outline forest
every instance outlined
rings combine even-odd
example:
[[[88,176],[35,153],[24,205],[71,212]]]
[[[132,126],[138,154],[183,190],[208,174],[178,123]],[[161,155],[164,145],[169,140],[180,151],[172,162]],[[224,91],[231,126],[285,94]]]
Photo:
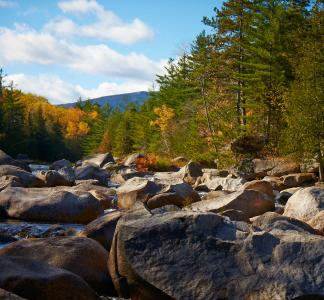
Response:
[[[164,73],[157,75],[156,81],[159,88],[150,92],[150,98],[141,105],[130,104],[123,111],[106,106],[101,108],[86,101],[77,103],[75,108],[69,109],[52,105],[43,97],[24,93],[16,89],[14,83],[6,83],[5,70],[0,72],[0,148],[14,156],[21,153],[40,161],[52,161],[63,157],[75,161],[88,154],[109,151],[119,157],[136,152],[145,153],[162,161],[179,156],[183,156],[205,164],[216,163],[221,167],[231,165],[242,156],[256,155],[256,151],[234,153],[231,144],[235,141],[249,139],[262,146],[257,155],[272,156],[290,156],[297,160],[315,159],[323,164],[324,146],[324,104],[323,85],[324,81],[323,54],[323,2],[319,0],[312,2],[305,0],[226,0],[222,7],[206,14],[203,20],[206,30],[201,32],[180,57],[170,59]]]

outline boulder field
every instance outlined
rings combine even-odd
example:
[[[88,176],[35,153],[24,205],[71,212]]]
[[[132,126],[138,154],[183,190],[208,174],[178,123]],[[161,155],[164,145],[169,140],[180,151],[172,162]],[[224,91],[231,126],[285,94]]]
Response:
[[[21,233],[4,227],[0,234],[0,299],[61,300],[87,299],[180,300],[248,299],[253,300],[284,299],[324,299],[324,188],[314,183],[317,179],[317,170],[307,169],[307,173],[301,173],[299,165],[279,159],[264,160],[260,159],[249,160],[230,170],[204,169],[197,163],[181,158],[176,160],[184,167],[166,172],[142,171],[136,167],[146,159],[144,154],[137,153],[123,160],[117,160],[109,153],[92,155],[74,164],[64,159],[52,163],[48,171],[31,173],[28,167],[0,151],[0,224],[8,225],[16,221],[24,228]],[[40,234],[30,231],[30,224],[23,222],[54,223]],[[82,228],[72,230],[69,223],[83,223]]]

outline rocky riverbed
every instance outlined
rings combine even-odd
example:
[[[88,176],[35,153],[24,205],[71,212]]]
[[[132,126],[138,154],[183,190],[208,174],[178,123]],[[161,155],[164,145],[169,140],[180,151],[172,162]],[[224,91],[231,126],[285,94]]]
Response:
[[[317,183],[317,168],[301,171],[299,165],[279,159],[266,160],[256,159],[249,162],[248,167],[228,170],[205,169],[193,162],[188,162],[183,168],[170,172],[150,172],[137,170],[137,160],[145,158],[142,154],[134,154],[121,163],[116,163],[110,153],[94,155],[74,164],[64,159],[55,162],[48,166],[31,166],[23,161],[15,160],[0,150],[0,299],[153,299],[324,299],[324,188]]]

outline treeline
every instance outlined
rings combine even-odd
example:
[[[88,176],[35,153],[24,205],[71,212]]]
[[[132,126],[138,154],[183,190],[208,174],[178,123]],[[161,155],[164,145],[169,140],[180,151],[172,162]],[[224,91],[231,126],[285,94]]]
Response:
[[[100,110],[94,106],[92,111],[85,111],[78,108],[66,109],[62,107],[51,105],[44,97],[23,93],[15,88],[13,83],[6,84],[4,74],[0,68],[0,149],[14,156],[21,154],[27,155],[32,159],[43,161],[52,161],[63,158],[66,158],[74,161],[82,157],[82,149],[80,145],[84,136],[88,134],[93,123],[95,122],[96,118],[100,118]]]
[[[151,93],[151,98],[139,107],[131,105],[123,112],[113,110],[107,119],[95,130],[91,131],[85,141],[88,150],[96,151],[97,147],[121,155],[137,151],[168,156],[183,155],[196,160],[217,160],[221,163],[232,162],[233,156],[229,146],[233,140],[243,136],[255,136],[265,143],[264,153],[271,155],[284,155],[293,154],[299,158],[312,158],[323,159],[324,116],[323,75],[323,2],[318,1],[311,3],[306,0],[285,1],[281,0],[229,0],[224,2],[220,10],[215,9],[214,16],[202,19],[207,28],[193,42],[189,50],[176,60],[170,60],[164,74],[157,76],[159,91]]]
[[[78,103],[75,109],[68,110],[50,105],[45,99],[17,91],[11,87],[2,88],[1,100],[0,145],[11,154],[22,152],[43,160],[51,160],[55,157],[74,159],[91,153],[111,151],[116,156],[122,156],[134,152],[152,153],[161,157],[185,156],[198,161],[217,161],[219,166],[233,163],[236,158],[230,148],[232,141],[246,137],[254,137],[264,145],[263,155],[293,155],[298,159],[313,158],[323,162],[324,114],[323,75],[323,2],[302,0],[229,0],[224,2],[221,9],[215,9],[213,16],[202,18],[207,30],[199,34],[182,56],[170,60],[163,75],[157,75],[158,91],[152,91],[150,98],[141,107],[130,103],[124,111],[108,107],[100,108],[87,101]]]

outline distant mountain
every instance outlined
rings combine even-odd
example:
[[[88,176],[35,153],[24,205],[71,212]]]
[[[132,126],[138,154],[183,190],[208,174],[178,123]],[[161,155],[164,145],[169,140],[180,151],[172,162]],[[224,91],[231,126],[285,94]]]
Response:
[[[99,97],[99,98],[90,99],[90,102],[94,104],[98,104],[99,106],[103,106],[108,103],[111,107],[115,108],[119,108],[123,110],[127,105],[129,103],[134,103],[141,104],[146,100],[149,98],[149,93],[145,91],[139,91],[141,92],[137,92],[121,94],[108,96]],[[66,108],[71,108],[75,106],[76,102],[72,103],[69,103],[61,105],[62,106]]]

